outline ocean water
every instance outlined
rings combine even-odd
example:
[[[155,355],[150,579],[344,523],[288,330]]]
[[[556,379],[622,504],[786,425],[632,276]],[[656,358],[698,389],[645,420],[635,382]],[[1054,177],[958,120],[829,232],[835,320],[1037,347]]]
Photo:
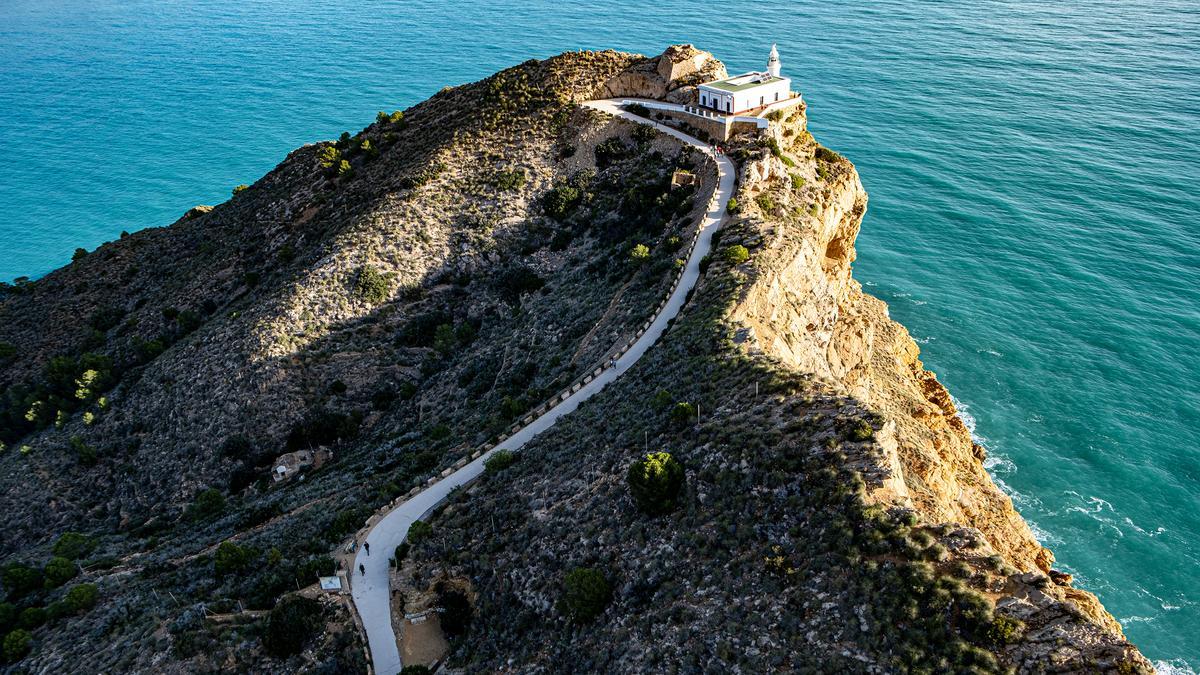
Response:
[[[771,43],[778,42],[785,70],[808,99],[816,137],[855,160],[871,198],[855,272],[923,345],[923,360],[948,385],[990,453],[989,468],[1058,559],[1121,620],[1128,634],[1163,671],[1200,669],[1200,221],[1200,6],[1186,0],[1046,2],[1041,1],[821,3],[807,0],[715,3],[556,0],[369,3],[331,0],[319,6],[275,0],[160,3],[146,0],[2,0],[0,4],[0,144],[7,158],[0,184],[0,279],[40,275],[66,262],[77,245],[90,249],[124,231],[168,224],[194,204],[220,202],[237,183],[251,183],[300,144],[361,128],[380,110],[404,109],[447,85],[478,79],[510,64],[571,49],[609,47],[654,54],[673,42],[694,42],[737,70],[762,69]]]

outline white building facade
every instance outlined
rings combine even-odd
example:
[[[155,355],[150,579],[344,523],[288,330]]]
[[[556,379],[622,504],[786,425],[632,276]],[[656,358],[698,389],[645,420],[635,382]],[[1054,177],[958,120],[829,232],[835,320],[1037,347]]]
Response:
[[[791,98],[791,79],[781,76],[781,66],[777,49],[774,45],[771,51],[767,70],[763,72],[751,72],[720,80],[699,85],[699,106],[722,113],[733,114],[747,111]]]

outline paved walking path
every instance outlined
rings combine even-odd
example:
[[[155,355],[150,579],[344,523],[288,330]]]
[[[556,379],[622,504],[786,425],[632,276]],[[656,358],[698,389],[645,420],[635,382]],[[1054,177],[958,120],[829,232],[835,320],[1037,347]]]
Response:
[[[723,221],[728,201],[733,193],[735,176],[734,165],[727,157],[714,155],[707,144],[684,133],[622,110],[620,100],[589,101],[583,105],[635,122],[649,125],[714,157],[718,165],[719,181],[713,198],[700,226],[699,236],[673,293],[642,335],[615,363],[567,398],[484,454],[395,508],[382,517],[367,534],[365,541],[370,544],[371,555],[360,547],[352,567],[352,597],[367,634],[372,662],[377,675],[396,675],[402,666],[396,638],[391,621],[389,589],[389,560],[395,549],[405,538],[412,522],[424,518],[448,496],[451,491],[478,477],[483,471],[484,461],[497,450],[516,451],[532,438],[549,428],[630,368],[664,333],[670,320],[678,314],[699,277],[700,260],[709,253],[713,234]],[[360,564],[366,569],[365,575],[359,573]]]

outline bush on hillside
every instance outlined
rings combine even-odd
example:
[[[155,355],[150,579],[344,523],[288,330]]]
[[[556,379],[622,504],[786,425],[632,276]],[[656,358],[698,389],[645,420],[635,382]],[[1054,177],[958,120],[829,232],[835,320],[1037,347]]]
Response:
[[[517,457],[516,453],[505,450],[498,450],[488,457],[484,463],[485,472],[489,474],[494,474],[502,471],[512,465],[516,461]]]
[[[386,300],[391,293],[392,287],[393,275],[384,273],[369,265],[363,265],[358,270],[354,288],[355,295],[361,299],[371,304],[378,304]]]
[[[64,601],[71,609],[77,613],[89,610],[95,606],[97,602],[99,593],[96,585],[89,583],[83,583],[72,587],[64,597]]]
[[[623,106],[625,110],[641,117],[650,118],[651,116],[650,109],[646,106],[637,102],[633,102]]]
[[[611,600],[612,588],[602,572],[593,568],[575,568],[567,574],[564,580],[564,590],[559,602],[559,610],[575,623],[586,623],[592,621],[603,612]]]
[[[687,402],[678,402],[671,410],[671,417],[672,421],[678,424],[684,424],[689,423],[695,419],[697,415],[697,410],[695,405]]]
[[[433,530],[432,526],[428,523],[420,520],[415,520],[409,527],[406,537],[406,541],[411,544],[418,544],[428,539],[432,536]]]
[[[223,514],[226,508],[226,501],[224,496],[217,488],[210,488],[200,492],[195,496],[193,504],[187,508],[187,516],[193,520],[211,520]]]
[[[32,645],[32,636],[27,630],[21,629],[16,629],[4,637],[3,644],[4,659],[11,663],[19,660],[29,653]]]
[[[572,185],[560,184],[547,191],[542,200],[543,210],[549,217],[560,220],[566,217],[578,204],[582,196],[580,190]]]
[[[637,244],[629,251],[629,257],[632,262],[636,264],[642,264],[649,260],[650,256],[650,250],[645,244]]]
[[[525,183],[527,179],[526,172],[522,169],[511,169],[497,172],[493,182],[497,189],[504,190],[513,190],[521,188]]]
[[[241,546],[231,541],[225,541],[219,545],[214,555],[214,573],[219,578],[242,571],[247,568],[255,556],[254,550],[248,547]]]
[[[595,157],[597,166],[603,169],[620,160],[628,155],[629,149],[621,139],[616,137],[611,137],[598,144],[595,149]]]
[[[0,578],[10,599],[19,598],[43,586],[42,574],[39,570],[23,563],[15,562],[6,564],[0,574]]]
[[[726,260],[732,264],[740,264],[746,262],[749,257],[749,253],[746,247],[740,244],[736,244],[728,247],[724,250],[724,256]]]
[[[627,482],[632,496],[639,509],[648,514],[660,514],[669,512],[677,506],[685,481],[684,467],[667,452],[653,452],[631,464],[627,474]]]
[[[296,654],[303,650],[304,646],[321,628],[323,609],[319,601],[293,594],[285,596],[268,614],[262,641],[267,652],[278,657],[284,657]]]
[[[97,544],[94,538],[78,532],[64,532],[55,542],[52,548],[53,554],[71,560],[77,560],[85,557],[93,551]]]
[[[44,586],[49,589],[57,588],[69,581],[77,575],[78,571],[74,562],[64,557],[56,556],[51,558],[46,565],[43,572],[44,576]]]
[[[362,419],[362,412],[339,413],[323,409],[315,409],[303,420],[295,425],[289,433],[286,442],[286,448],[291,451],[322,446],[333,446],[344,440],[352,439],[357,435]]]

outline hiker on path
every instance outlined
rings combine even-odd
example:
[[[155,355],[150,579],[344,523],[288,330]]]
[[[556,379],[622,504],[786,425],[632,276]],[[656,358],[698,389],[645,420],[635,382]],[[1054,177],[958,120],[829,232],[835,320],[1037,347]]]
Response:
[[[370,555],[370,550],[369,543],[364,541],[363,545],[364,551],[368,554],[366,555]]]
[[[360,564],[359,567],[361,575],[365,576],[365,566],[362,564]]]

